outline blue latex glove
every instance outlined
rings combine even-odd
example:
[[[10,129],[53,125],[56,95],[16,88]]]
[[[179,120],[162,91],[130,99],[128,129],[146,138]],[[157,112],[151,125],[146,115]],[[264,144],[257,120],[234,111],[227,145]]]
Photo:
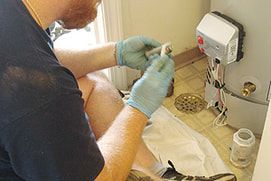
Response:
[[[155,55],[150,58],[150,60],[152,63],[148,68],[142,77],[142,78],[137,81],[133,87],[131,92],[130,97],[127,102],[127,104],[139,110],[145,114],[149,119],[154,111],[159,108],[167,94],[168,88],[172,80],[174,72],[174,61],[167,56],[160,57],[159,55]]]
[[[161,44],[155,40],[153,39],[142,36],[135,36],[125,40],[117,42],[116,48],[116,52],[118,65],[125,65],[131,68],[141,70],[145,70],[148,66],[148,60],[145,55],[145,52],[151,49],[161,46]]]

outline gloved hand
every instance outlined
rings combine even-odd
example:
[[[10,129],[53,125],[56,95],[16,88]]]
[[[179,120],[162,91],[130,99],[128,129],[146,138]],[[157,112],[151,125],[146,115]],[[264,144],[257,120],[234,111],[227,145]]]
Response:
[[[161,46],[161,44],[155,40],[142,36],[135,36],[125,40],[117,42],[116,49],[116,53],[118,65],[125,65],[131,68],[140,70],[144,70],[149,66],[147,57],[145,56],[145,52],[151,49]]]
[[[167,94],[168,88],[173,77],[174,71],[174,61],[166,55],[162,57],[156,54],[149,59],[153,62],[148,68],[142,77],[142,78],[137,81],[134,85],[131,92],[130,97],[127,102],[127,104],[139,110],[145,114],[149,119],[154,111],[159,108]]]

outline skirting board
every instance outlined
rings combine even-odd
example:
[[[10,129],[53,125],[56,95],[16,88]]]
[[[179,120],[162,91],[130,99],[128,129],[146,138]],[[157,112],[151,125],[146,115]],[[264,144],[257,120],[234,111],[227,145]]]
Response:
[[[174,56],[173,58],[175,62],[175,70],[177,70],[181,68],[198,60],[205,57],[205,54],[201,53],[198,48],[199,47],[194,47],[196,48],[193,48],[189,50]]]

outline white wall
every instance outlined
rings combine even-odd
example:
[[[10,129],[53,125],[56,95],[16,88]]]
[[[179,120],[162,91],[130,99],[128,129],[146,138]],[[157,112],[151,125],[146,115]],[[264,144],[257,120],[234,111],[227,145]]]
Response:
[[[122,0],[123,24],[124,36],[127,37],[134,35],[144,35],[152,37],[162,42],[172,41],[174,49],[174,54],[178,54],[196,46],[195,32],[197,25],[205,13],[209,11],[210,5],[210,0]]]
[[[124,38],[126,38],[135,35],[143,35],[151,37],[158,40],[163,43],[168,42],[168,41],[172,42],[174,51],[173,52],[174,55],[181,53],[196,46],[195,30],[197,26],[204,14],[208,12],[210,8],[210,0],[122,0],[123,32]],[[140,76],[140,73],[137,71],[133,71],[128,69],[127,71],[128,85],[130,85],[135,78]]]

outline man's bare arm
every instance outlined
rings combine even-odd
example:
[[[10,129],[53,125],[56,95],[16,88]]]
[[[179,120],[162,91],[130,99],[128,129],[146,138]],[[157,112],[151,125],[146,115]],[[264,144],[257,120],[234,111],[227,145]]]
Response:
[[[55,47],[54,51],[61,64],[67,68],[72,71],[76,78],[79,78],[91,72],[115,66],[117,65],[117,63],[115,55],[115,43],[108,43],[99,46],[82,48],[78,49],[74,48],[65,48]]]
[[[128,175],[134,161],[138,148],[140,142],[143,129],[148,119],[145,114],[134,108],[127,105],[120,113],[116,118],[113,124],[102,138],[98,142],[99,147],[102,153],[105,160],[105,165],[103,169],[99,175],[96,180],[100,181],[107,180],[125,180]]]

